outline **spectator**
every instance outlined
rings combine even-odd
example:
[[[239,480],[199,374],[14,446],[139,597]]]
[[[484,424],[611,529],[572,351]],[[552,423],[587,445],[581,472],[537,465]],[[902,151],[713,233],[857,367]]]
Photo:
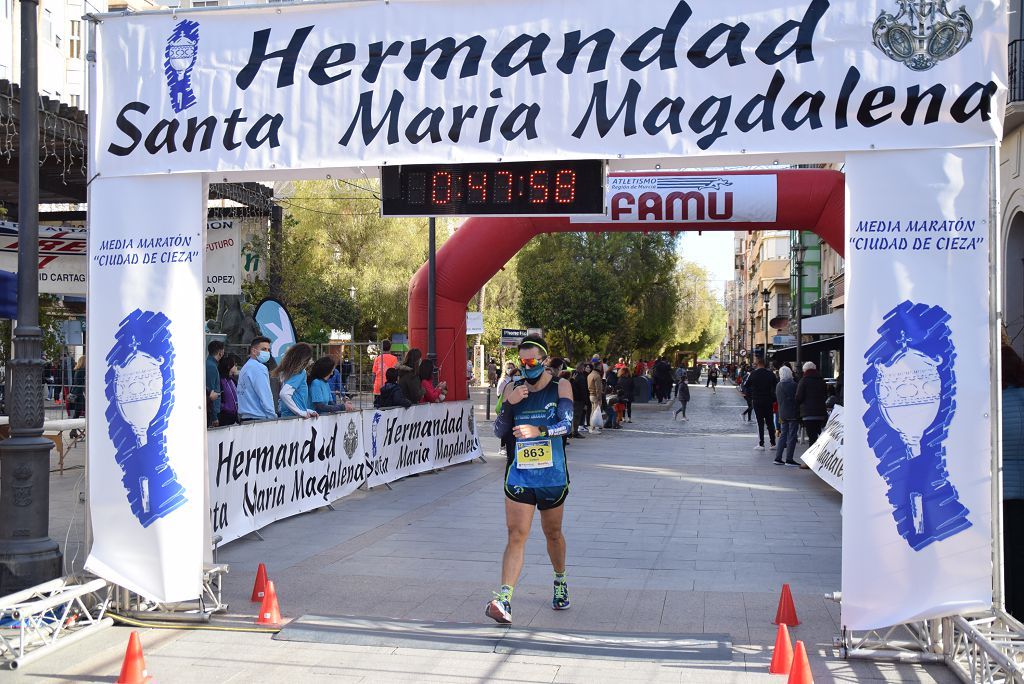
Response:
[[[629,371],[628,367],[624,367],[618,371],[618,377],[616,385],[618,392],[618,396],[624,405],[624,410],[625,422],[632,423],[631,416],[632,408],[632,404],[635,398],[635,382]]]
[[[765,360],[759,356],[755,361],[756,368],[752,371],[744,384],[750,395],[753,411],[757,421],[759,436],[759,446],[754,448],[765,449],[764,438],[765,429],[767,430],[771,447],[776,448],[776,436],[774,428],[773,409],[777,379],[773,373],[765,367]]]
[[[401,364],[395,367],[397,372],[398,383],[401,387],[404,398],[413,404],[419,404],[424,394],[419,375],[419,369],[422,362],[422,351],[417,348],[412,348],[407,351]]]
[[[343,403],[343,396],[345,393],[344,384],[342,380],[342,375],[338,365],[331,357],[332,367],[331,374],[328,376],[327,383],[333,404],[340,405]]]
[[[318,414],[333,413],[353,410],[352,404],[346,402],[342,403],[336,402],[332,393],[329,382],[334,373],[338,373],[333,357],[325,356],[317,360],[310,369],[309,376],[309,400],[312,407]]]
[[[574,438],[584,438],[578,429],[587,423],[586,416],[586,412],[588,393],[586,365],[581,363],[577,367],[570,377],[570,381],[572,389],[573,397],[574,418],[572,436]]]
[[[382,343],[382,352],[373,360],[372,370],[374,377],[373,393],[375,397],[380,394],[381,388],[385,380],[385,373],[388,368],[392,368],[398,364],[398,359],[390,352],[392,344],[390,340],[385,339]]]
[[[86,378],[86,357],[84,354],[78,358],[72,373],[71,391],[68,397],[68,412],[71,418],[82,418],[85,414],[86,407],[85,400]]]
[[[348,382],[353,373],[353,365],[347,353],[343,358],[340,369],[341,369],[341,381],[343,386],[343,390],[346,394],[350,394]]]
[[[779,373],[780,382],[776,385],[776,396],[778,408],[778,417],[780,424],[780,433],[774,463],[779,465],[799,466],[794,459],[794,453],[800,424],[798,408],[796,402],[797,387],[792,370],[786,364],[780,368]]]
[[[496,392],[498,397],[502,397],[505,386],[510,382],[514,382],[518,377],[519,373],[518,369],[514,363],[508,362],[505,366],[505,371],[498,383]]]
[[[672,388],[672,371],[671,367],[665,358],[661,357],[654,362],[653,369],[653,377],[656,395],[659,404],[666,402],[671,398]]]
[[[1019,532],[1024,524],[1024,363],[1008,343],[1008,338],[1004,337],[1001,353],[1002,357],[1002,375],[1003,491],[1003,524],[1005,604],[1007,612],[1019,620],[1024,616],[1024,536]]]
[[[675,399],[680,402],[680,407],[674,412],[673,421],[681,412],[683,421],[688,421],[686,414],[687,405],[690,399],[690,391],[684,372],[682,381],[678,382],[675,387]]]
[[[429,359],[424,359],[420,363],[418,375],[423,393],[420,403],[437,403],[445,401],[447,392],[447,386],[446,382],[442,382],[436,386],[433,384],[434,362]]]
[[[606,386],[614,388],[617,386],[619,374],[618,370],[605,364],[607,370],[604,375],[604,379]]]
[[[800,415],[809,440],[809,444],[814,444],[821,432],[827,418],[827,413],[825,405],[827,394],[827,387],[825,381],[818,373],[816,365],[809,361],[803,364],[803,375],[797,387],[795,399],[800,411]]]
[[[375,407],[381,409],[401,406],[399,407],[408,408],[412,406],[411,401],[404,396],[401,386],[398,382],[399,378],[399,371],[395,368],[391,368],[386,371],[385,378],[386,381],[381,390],[380,394],[375,400]]]
[[[591,364],[591,371],[587,378],[589,401],[590,399],[590,411],[596,411],[603,404],[604,385],[602,376],[596,365]],[[594,424],[591,431],[600,433],[600,427]]]
[[[311,345],[299,342],[288,348],[273,374],[281,381],[279,401],[279,412],[282,417],[291,417],[314,418],[319,415],[312,409],[306,371],[312,360],[312,350]]]
[[[218,364],[225,354],[225,344],[219,340],[213,340],[208,345],[208,356],[206,360],[207,421],[208,426],[218,426],[219,416],[221,408],[221,385]]]
[[[271,359],[270,350],[271,341],[266,337],[256,337],[251,342],[249,348],[249,358],[241,369],[237,387],[239,420],[271,420],[277,418],[270,383],[269,371],[266,365]]]
[[[219,426],[226,426],[238,423],[238,414],[237,391],[235,380],[237,373],[237,359],[233,356],[222,356],[218,363],[219,388],[221,397],[220,408],[217,421]]]
[[[498,379],[498,367],[495,360],[492,357],[487,364],[488,382],[490,387],[496,387]]]

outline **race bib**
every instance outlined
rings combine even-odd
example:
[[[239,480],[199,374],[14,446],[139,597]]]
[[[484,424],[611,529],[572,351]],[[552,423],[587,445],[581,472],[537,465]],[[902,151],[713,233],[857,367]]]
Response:
[[[516,468],[525,470],[549,468],[553,467],[553,455],[551,439],[533,439],[516,442]]]

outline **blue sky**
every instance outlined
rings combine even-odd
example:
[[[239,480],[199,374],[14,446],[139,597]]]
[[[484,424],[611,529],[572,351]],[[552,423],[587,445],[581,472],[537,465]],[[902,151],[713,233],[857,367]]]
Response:
[[[683,258],[698,263],[709,271],[712,280],[711,285],[718,292],[724,292],[724,281],[733,279],[733,231],[707,231],[700,235],[695,231],[681,233],[678,251]]]

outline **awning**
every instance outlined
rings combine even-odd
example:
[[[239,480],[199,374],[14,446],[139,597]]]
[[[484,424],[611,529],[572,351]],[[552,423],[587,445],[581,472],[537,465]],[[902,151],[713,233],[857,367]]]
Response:
[[[802,358],[808,360],[822,352],[842,350],[844,342],[844,335],[839,336],[802,344]],[[777,362],[787,362],[796,360],[796,346],[793,346],[780,349],[770,352],[772,359]]]
[[[838,310],[825,315],[811,317],[802,319],[802,333],[805,335],[841,335],[845,333],[844,314],[843,310]]]

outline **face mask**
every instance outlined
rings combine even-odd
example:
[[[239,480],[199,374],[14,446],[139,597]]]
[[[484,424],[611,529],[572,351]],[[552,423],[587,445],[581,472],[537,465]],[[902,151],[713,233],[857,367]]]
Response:
[[[520,370],[522,374],[530,384],[534,384],[539,381],[546,369],[543,365],[539,365],[532,368],[522,367]]]
[[[258,353],[257,360],[261,363],[266,364],[270,360],[271,356],[270,352],[265,350]]]

